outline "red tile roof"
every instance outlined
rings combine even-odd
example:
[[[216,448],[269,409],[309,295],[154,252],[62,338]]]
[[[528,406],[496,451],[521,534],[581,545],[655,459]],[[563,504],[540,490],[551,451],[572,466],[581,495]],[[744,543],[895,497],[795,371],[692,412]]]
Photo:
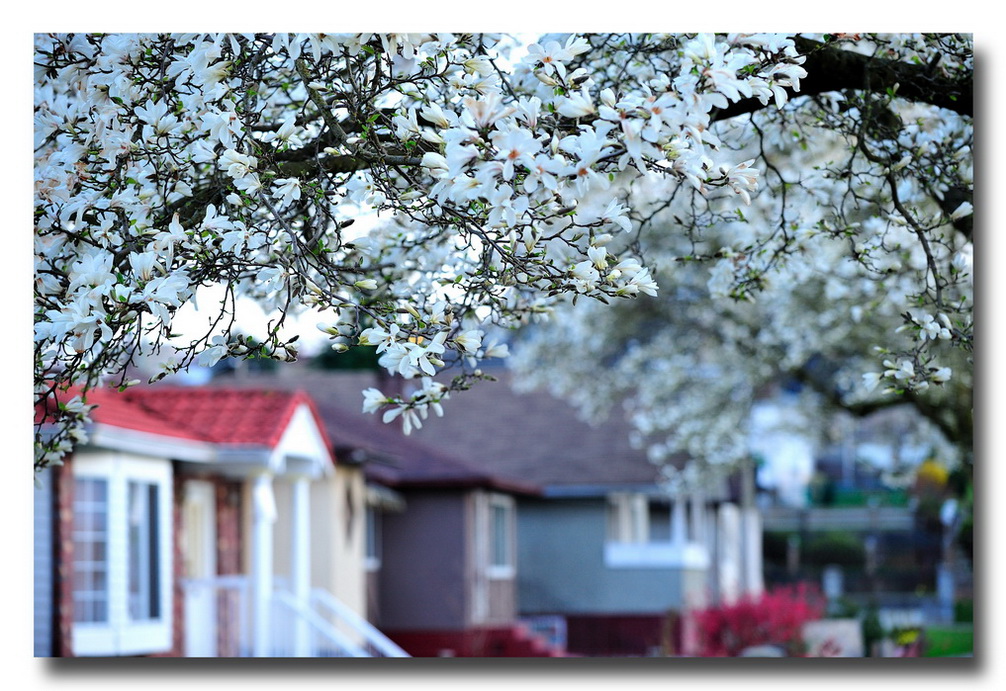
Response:
[[[91,419],[96,423],[158,435],[219,444],[261,446],[273,449],[280,441],[296,409],[302,404],[309,407],[329,453],[332,448],[323,423],[312,400],[303,391],[283,391],[213,388],[152,386],[132,388],[122,392],[112,389],[93,389],[85,397],[86,403],[97,405],[91,412]]]

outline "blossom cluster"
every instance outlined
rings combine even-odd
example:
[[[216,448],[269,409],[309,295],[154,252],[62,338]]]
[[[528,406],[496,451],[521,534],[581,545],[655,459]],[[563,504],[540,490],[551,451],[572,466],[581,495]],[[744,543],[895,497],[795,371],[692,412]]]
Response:
[[[197,361],[208,366],[225,357],[296,358],[296,337],[285,330],[286,316],[309,308],[326,317],[335,350],[372,345],[381,349],[382,366],[401,376],[428,376],[453,362],[475,368],[480,358],[504,355],[502,347],[479,347],[489,324],[512,326],[549,310],[568,296],[608,299],[656,294],[657,286],[644,260],[618,239],[636,226],[615,180],[650,175],[706,193],[719,187],[747,202],[758,187],[758,171],[749,159],[733,160],[709,129],[714,111],[747,98],[781,106],[804,74],[791,38],[772,35],[627,36],[598,50],[588,37],[556,37],[521,47],[506,37],[470,34],[72,34],[35,36],[35,379],[37,404],[111,380],[126,386],[126,369],[139,355],[161,357],[164,375]],[[204,285],[225,284],[228,294],[204,334],[175,334],[173,317]],[[243,335],[236,332],[233,304],[249,296],[277,314],[265,334]],[[385,417],[414,427],[426,409],[446,396],[430,394]],[[63,452],[45,443],[41,428],[36,436],[36,465],[46,465]],[[386,221],[368,234],[353,233],[350,224],[370,213]],[[641,68],[637,55],[656,56],[674,69]],[[615,84],[609,74],[616,64],[632,65]]]
[[[512,360],[524,387],[541,386],[574,403],[590,419],[623,414],[634,429],[634,438],[665,475],[670,486],[708,480],[750,457],[750,417],[757,398],[782,382],[802,386],[801,409],[818,414],[823,422],[807,428],[827,431],[826,416],[838,406],[870,411],[884,405],[914,403],[936,436],[969,445],[974,311],[971,220],[973,128],[970,118],[899,98],[893,89],[871,103],[861,94],[826,94],[791,101],[784,112],[765,109],[746,117],[712,124],[719,147],[760,173],[748,205],[729,186],[716,195],[692,187],[672,188],[654,177],[622,184],[622,200],[641,221],[639,248],[661,288],[659,300],[639,300],[611,307],[593,304],[563,308],[547,323],[526,331]],[[891,57],[905,45],[904,61],[931,64],[950,38],[866,38],[855,49]],[[870,108],[877,112],[882,107],[899,128],[864,131]],[[963,41],[947,68],[953,71],[967,63]]]

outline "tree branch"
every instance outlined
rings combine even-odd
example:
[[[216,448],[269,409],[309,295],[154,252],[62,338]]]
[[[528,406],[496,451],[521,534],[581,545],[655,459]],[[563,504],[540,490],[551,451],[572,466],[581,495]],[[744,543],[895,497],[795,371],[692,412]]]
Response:
[[[876,412],[898,406],[909,405],[941,431],[948,441],[967,447],[971,446],[973,434],[971,407],[966,409],[933,402],[908,390],[898,396],[855,402],[849,402],[841,390],[836,386],[830,371],[835,367],[821,356],[815,356],[791,373],[801,383],[808,386],[827,400],[829,404],[858,418],[864,418]]]
[[[334,138],[333,145],[337,147],[347,140],[347,135],[321,96],[311,85],[312,76],[310,72],[305,59],[300,58],[294,63],[310,99],[318,110],[332,134]]]
[[[897,85],[897,97],[946,109],[962,115],[973,116],[973,74],[969,73],[966,79],[957,80],[931,73],[930,66],[868,56],[839,48],[825,43],[797,37],[795,41],[798,51],[807,58],[803,64],[808,76],[800,81],[800,92],[788,90],[791,98],[843,90],[866,90],[883,93]],[[713,114],[713,121],[731,118],[768,107],[756,100],[748,99],[732,105]]]

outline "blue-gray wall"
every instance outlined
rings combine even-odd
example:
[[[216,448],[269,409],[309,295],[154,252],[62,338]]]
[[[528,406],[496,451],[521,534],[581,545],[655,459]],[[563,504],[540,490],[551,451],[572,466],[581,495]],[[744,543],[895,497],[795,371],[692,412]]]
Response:
[[[47,469],[40,474],[41,488],[29,490],[34,492],[34,646],[34,657],[49,657],[53,655],[54,634],[53,629],[53,591],[54,585],[53,558],[55,533],[53,522],[53,474]]]
[[[682,578],[687,579],[689,587],[693,587],[704,578],[702,574],[666,568],[610,568],[604,565],[604,543],[606,535],[606,499],[598,498],[520,500],[517,510],[518,536],[518,610],[521,615],[544,614],[652,614],[681,609]]]

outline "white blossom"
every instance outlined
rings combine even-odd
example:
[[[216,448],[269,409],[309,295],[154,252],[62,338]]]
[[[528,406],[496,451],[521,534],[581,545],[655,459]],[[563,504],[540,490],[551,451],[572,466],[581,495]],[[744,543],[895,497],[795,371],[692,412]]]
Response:
[[[229,356],[295,357],[291,319],[273,319],[274,330],[243,336],[236,332],[232,305],[245,297],[286,316],[317,309],[333,351],[373,346],[381,366],[396,375],[425,381],[411,399],[365,395],[365,409],[416,429],[449,393],[424,379],[456,365],[463,389],[483,358],[508,356],[507,343],[481,344],[492,326],[511,329],[557,315],[567,300],[612,307],[642,296],[648,310],[665,300],[721,293],[720,311],[696,324],[696,333],[718,332],[726,343],[765,342],[787,364],[817,346],[841,318],[826,312],[805,325],[784,310],[818,274],[834,277],[822,294],[845,300],[859,295],[857,324],[916,316],[908,331],[883,333],[891,379],[918,389],[968,372],[941,350],[970,343],[970,243],[960,242],[915,176],[930,165],[933,190],[971,191],[971,148],[966,124],[894,101],[908,127],[873,157],[896,163],[894,191],[909,212],[829,214],[838,199],[865,200],[885,184],[855,187],[884,168],[863,156],[846,178],[829,177],[848,149],[826,122],[849,114],[828,95],[787,103],[807,72],[792,36],[770,34],[577,36],[534,40],[519,60],[506,55],[507,39],[463,34],[35,34],[35,348],[39,404],[55,386],[92,386],[119,375],[140,349],[163,363],[159,376]],[[660,440],[661,448],[725,454],[738,447],[729,416],[710,421],[705,438],[683,417],[660,418],[640,404],[636,419],[650,430],[677,423],[682,441]],[[224,284],[229,298],[214,306],[206,333],[177,334],[175,314],[213,284]],[[584,329],[560,353],[589,353],[606,342],[598,330]],[[37,463],[50,463],[67,449],[69,431],[48,446],[38,436]],[[709,388],[743,400],[748,385],[732,372]],[[747,99],[758,117],[714,120],[718,110]],[[651,364],[665,373],[697,371],[696,364],[662,356]],[[855,283],[882,276],[893,305]],[[732,297],[754,311],[779,303],[754,329]],[[927,252],[919,250],[915,228],[945,233]],[[778,195],[784,182],[786,209],[775,217],[765,211]],[[785,103],[792,127],[780,128],[773,110]],[[948,53],[940,69],[971,69]],[[377,214],[377,226],[363,230],[353,221]],[[950,216],[958,222],[972,211],[966,200]],[[664,353],[675,353],[678,342],[655,339]],[[811,108],[822,108],[820,122],[807,118]],[[906,50],[896,37],[889,50]]]

